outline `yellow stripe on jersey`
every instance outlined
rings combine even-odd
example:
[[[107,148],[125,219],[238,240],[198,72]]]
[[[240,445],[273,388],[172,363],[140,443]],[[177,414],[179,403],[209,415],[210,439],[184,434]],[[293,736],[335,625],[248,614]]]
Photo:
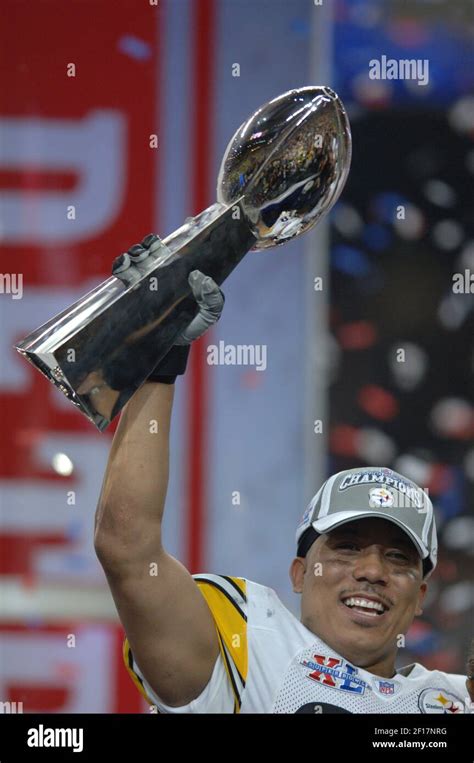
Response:
[[[229,681],[234,697],[234,706],[233,713],[235,714],[240,713],[241,705],[241,690],[236,682],[233,672],[233,668],[230,662],[230,657],[222,640],[222,638],[217,628],[217,627],[216,628],[221,655]]]
[[[152,705],[156,704],[148,697],[140,677],[135,672],[133,668],[133,657],[127,637],[125,637],[123,645],[123,660],[126,668],[136,687],[148,703]]]
[[[209,607],[215,621],[219,636],[219,643],[224,664],[226,668],[235,698],[236,704],[235,712],[239,712],[241,703],[241,693],[247,680],[248,666],[247,618],[244,609],[234,600],[229,592],[229,585],[237,587],[236,595],[246,600],[246,581],[240,578],[217,576],[209,576],[193,575],[195,580]],[[234,665],[229,665],[229,656]],[[233,675],[235,669],[238,675]]]
[[[222,659],[227,673],[234,696],[234,713],[240,712],[241,702],[241,695],[246,683],[248,671],[248,650],[246,604],[247,597],[245,580],[241,578],[216,575],[193,575],[195,580],[211,611],[215,622]],[[147,694],[140,676],[134,670],[133,654],[126,636],[123,645],[123,660],[126,668],[136,687],[140,693],[150,705],[155,705]]]

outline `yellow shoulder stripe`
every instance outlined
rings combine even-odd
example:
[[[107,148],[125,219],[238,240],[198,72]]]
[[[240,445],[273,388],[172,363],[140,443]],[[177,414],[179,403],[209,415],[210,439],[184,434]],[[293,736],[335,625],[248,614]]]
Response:
[[[248,667],[247,609],[247,593],[246,580],[241,578],[226,576],[196,576],[195,581],[208,605],[215,622],[218,635],[219,645],[224,665],[229,678],[234,697],[234,712],[239,712],[241,704],[241,695],[247,681]],[[140,693],[150,705],[154,704],[147,694],[141,679],[133,667],[133,654],[126,636],[123,645],[123,660],[126,668],[133,682]]]
[[[125,637],[123,645],[123,659],[126,668],[136,687],[145,699],[150,705],[154,704],[147,695],[141,680],[138,676],[134,671],[132,665],[132,655],[129,643],[127,638]]]
[[[221,637],[232,659],[244,685],[247,679],[248,667],[247,620],[245,612],[232,600],[226,592],[210,580],[195,580],[210,609]],[[242,596],[246,599],[246,581],[240,578],[229,577],[228,580],[233,582],[238,587]]]

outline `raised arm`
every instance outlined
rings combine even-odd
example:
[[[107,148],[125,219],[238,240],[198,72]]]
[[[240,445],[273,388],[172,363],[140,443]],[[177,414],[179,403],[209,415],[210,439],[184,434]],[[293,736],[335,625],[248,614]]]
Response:
[[[174,706],[186,704],[199,695],[209,681],[219,652],[217,633],[211,613],[193,578],[186,568],[162,547],[162,522],[168,483],[169,467],[169,437],[174,385],[148,381],[133,396],[124,407],[112,444],[96,513],[95,526],[95,549],[106,576],[137,665],[156,694],[167,704]],[[200,334],[219,317],[223,302],[222,294],[215,284],[201,278],[201,283],[193,289],[202,310],[209,312],[200,328]],[[185,333],[188,339],[193,339],[201,311]]]

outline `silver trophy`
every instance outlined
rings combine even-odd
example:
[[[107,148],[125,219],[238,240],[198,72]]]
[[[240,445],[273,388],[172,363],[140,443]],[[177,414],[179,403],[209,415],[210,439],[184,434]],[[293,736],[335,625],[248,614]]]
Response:
[[[267,102],[240,126],[227,146],[218,175],[216,202],[164,239],[154,242],[150,266],[134,283],[128,284],[112,276],[14,346],[57,387],[102,432],[170,349],[178,336],[199,311],[187,281],[189,273],[197,268],[221,284],[249,250],[253,251],[281,245],[313,227],[338,199],[348,175],[351,157],[351,136],[347,114],[338,96],[329,87],[305,87],[289,91]]]

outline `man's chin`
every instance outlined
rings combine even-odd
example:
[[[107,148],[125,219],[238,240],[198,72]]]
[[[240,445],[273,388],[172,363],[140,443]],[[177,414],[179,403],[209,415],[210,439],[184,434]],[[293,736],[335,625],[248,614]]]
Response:
[[[365,669],[371,672],[372,666],[377,665],[387,657],[386,643],[372,638],[359,638],[356,644],[350,634],[345,634],[345,636],[336,640],[331,640],[331,646],[337,654],[338,654],[354,667]]]
[[[357,623],[347,622],[341,623],[341,620],[332,618],[324,623],[325,627],[321,629],[321,621],[319,617],[317,625],[310,619],[303,623],[309,630],[317,636],[330,648],[358,667],[362,667],[374,664],[380,654],[386,652],[387,641],[391,638],[373,626]]]

